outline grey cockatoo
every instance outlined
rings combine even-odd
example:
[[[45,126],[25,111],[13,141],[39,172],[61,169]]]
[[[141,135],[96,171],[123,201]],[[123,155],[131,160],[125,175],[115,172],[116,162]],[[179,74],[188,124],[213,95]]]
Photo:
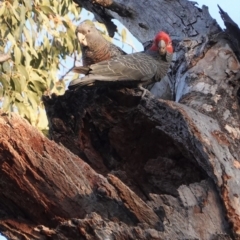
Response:
[[[95,25],[91,22],[87,20],[83,22],[76,28],[76,34],[81,47],[82,55],[83,66],[87,66],[106,60],[110,59],[110,58],[122,55],[126,53],[118,47],[110,42],[104,38],[102,34],[96,29]],[[73,69],[74,72],[82,73],[81,68],[75,67]]]
[[[87,76],[74,80],[70,82],[69,89],[76,88],[74,87],[96,84],[102,84],[100,83],[109,84],[115,83],[122,84],[132,84],[138,86],[142,89],[142,84],[146,85],[152,82],[160,81],[166,74],[172,59],[173,49],[171,39],[169,35],[161,30],[155,37],[152,46],[145,52],[140,52],[127,55],[122,55],[97,63],[93,64],[89,66],[77,67],[82,70],[80,71]]]

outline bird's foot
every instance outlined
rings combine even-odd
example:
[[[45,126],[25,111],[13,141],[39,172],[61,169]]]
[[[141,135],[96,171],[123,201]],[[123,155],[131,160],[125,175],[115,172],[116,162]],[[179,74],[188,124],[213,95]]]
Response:
[[[150,91],[149,90],[145,88],[140,85],[139,88],[139,89],[143,91],[143,92],[141,96],[142,100],[143,99],[147,92],[151,94],[149,95],[152,95]]]

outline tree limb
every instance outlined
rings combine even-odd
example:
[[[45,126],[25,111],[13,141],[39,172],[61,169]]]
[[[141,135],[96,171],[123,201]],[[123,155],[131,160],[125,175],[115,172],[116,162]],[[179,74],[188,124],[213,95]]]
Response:
[[[232,41],[234,51],[239,61],[240,61],[240,30],[238,26],[229,16],[218,4],[219,11],[220,10],[219,12],[222,18],[227,29],[226,30],[226,31],[229,35],[231,39],[231,43]]]

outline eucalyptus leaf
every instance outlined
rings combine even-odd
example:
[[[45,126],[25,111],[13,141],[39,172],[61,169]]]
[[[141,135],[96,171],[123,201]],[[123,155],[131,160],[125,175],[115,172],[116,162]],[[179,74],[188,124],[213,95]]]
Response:
[[[31,35],[30,34],[29,30],[25,27],[23,29],[24,35],[26,39],[29,43],[31,49],[33,46],[33,40]]]
[[[50,93],[63,94],[65,90],[65,85],[57,82],[59,71],[62,62],[76,50],[80,50],[75,34],[76,24],[73,20],[79,18],[81,9],[71,0],[64,0],[60,1],[56,0],[26,1],[11,0],[1,2],[0,13],[0,52],[8,52],[12,59],[2,63],[0,70],[0,96],[3,100],[2,106],[5,111],[17,111],[31,123],[38,126],[39,129],[47,129],[47,121],[44,106],[40,106],[41,97],[46,91]],[[8,8],[5,7],[7,2]]]
[[[5,61],[2,65],[2,68],[5,73],[10,73],[11,69],[11,67],[10,63],[6,61],[6,63]]]
[[[14,95],[15,99],[19,102],[23,102],[24,100],[22,96],[19,92],[15,92]]]
[[[12,34],[9,32],[7,36],[8,40],[14,45],[16,44],[16,41]]]
[[[17,102],[13,103],[15,104],[18,110],[19,114],[23,117],[27,118],[29,121],[30,117],[30,113],[29,110],[26,105],[27,104],[25,104],[22,102]]]
[[[38,97],[37,93],[36,93],[32,91],[28,91],[28,95],[27,93],[28,99],[29,100],[31,107],[32,105],[33,110],[37,111],[38,105],[40,101],[39,97]]]
[[[36,80],[30,81],[34,87],[33,89],[39,94],[43,93],[47,89],[46,84]]]
[[[6,75],[2,74],[0,77],[0,82],[5,90],[9,87],[10,81],[10,77]]]
[[[5,3],[3,1],[3,3],[0,9],[0,16],[2,16],[4,14],[6,7]]]
[[[17,70],[18,68],[18,70],[26,79],[27,81],[29,79],[29,75],[27,69],[26,71],[26,67],[22,65],[18,65]]]
[[[9,112],[10,108],[11,100],[10,101],[10,96],[8,95],[4,95],[4,98],[2,107],[3,111],[8,112]]]
[[[21,78],[20,77],[16,78],[18,77],[11,77],[10,80],[12,81],[14,86],[13,87],[13,88],[15,91],[20,93],[22,91],[21,82]]]
[[[42,6],[44,5],[40,6],[40,9],[44,12],[42,13],[49,14],[51,14],[49,13],[54,14],[54,12],[50,6]]]
[[[41,107],[38,108],[38,112],[37,127],[41,130],[48,130],[48,120],[47,118],[45,109]]]
[[[127,39],[127,32],[125,28],[123,28],[121,32],[121,36],[123,44],[124,43],[126,43]]]
[[[22,55],[21,50],[20,51],[19,46],[18,48],[16,44],[14,47],[14,52],[15,64],[20,64]]]
[[[19,22],[20,20],[20,16],[19,15],[16,11],[14,7],[15,6],[10,5],[12,4],[7,4],[9,5],[14,16]]]

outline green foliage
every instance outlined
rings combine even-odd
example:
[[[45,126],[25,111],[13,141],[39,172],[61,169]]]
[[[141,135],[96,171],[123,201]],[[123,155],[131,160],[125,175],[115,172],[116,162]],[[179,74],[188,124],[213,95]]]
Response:
[[[2,107],[5,112],[17,111],[22,116],[29,120],[30,123],[42,130],[47,128],[47,121],[41,98],[42,94],[49,95],[53,93],[59,94],[63,94],[65,90],[65,84],[63,81],[59,82],[57,78],[57,73],[60,67],[61,60],[65,59],[68,56],[72,55],[75,50],[79,49],[75,35],[75,27],[72,22],[79,19],[80,9],[72,0],[36,0],[32,1],[28,0],[6,0],[0,2],[0,52],[10,52],[12,59],[0,64],[0,100],[2,100]]]

